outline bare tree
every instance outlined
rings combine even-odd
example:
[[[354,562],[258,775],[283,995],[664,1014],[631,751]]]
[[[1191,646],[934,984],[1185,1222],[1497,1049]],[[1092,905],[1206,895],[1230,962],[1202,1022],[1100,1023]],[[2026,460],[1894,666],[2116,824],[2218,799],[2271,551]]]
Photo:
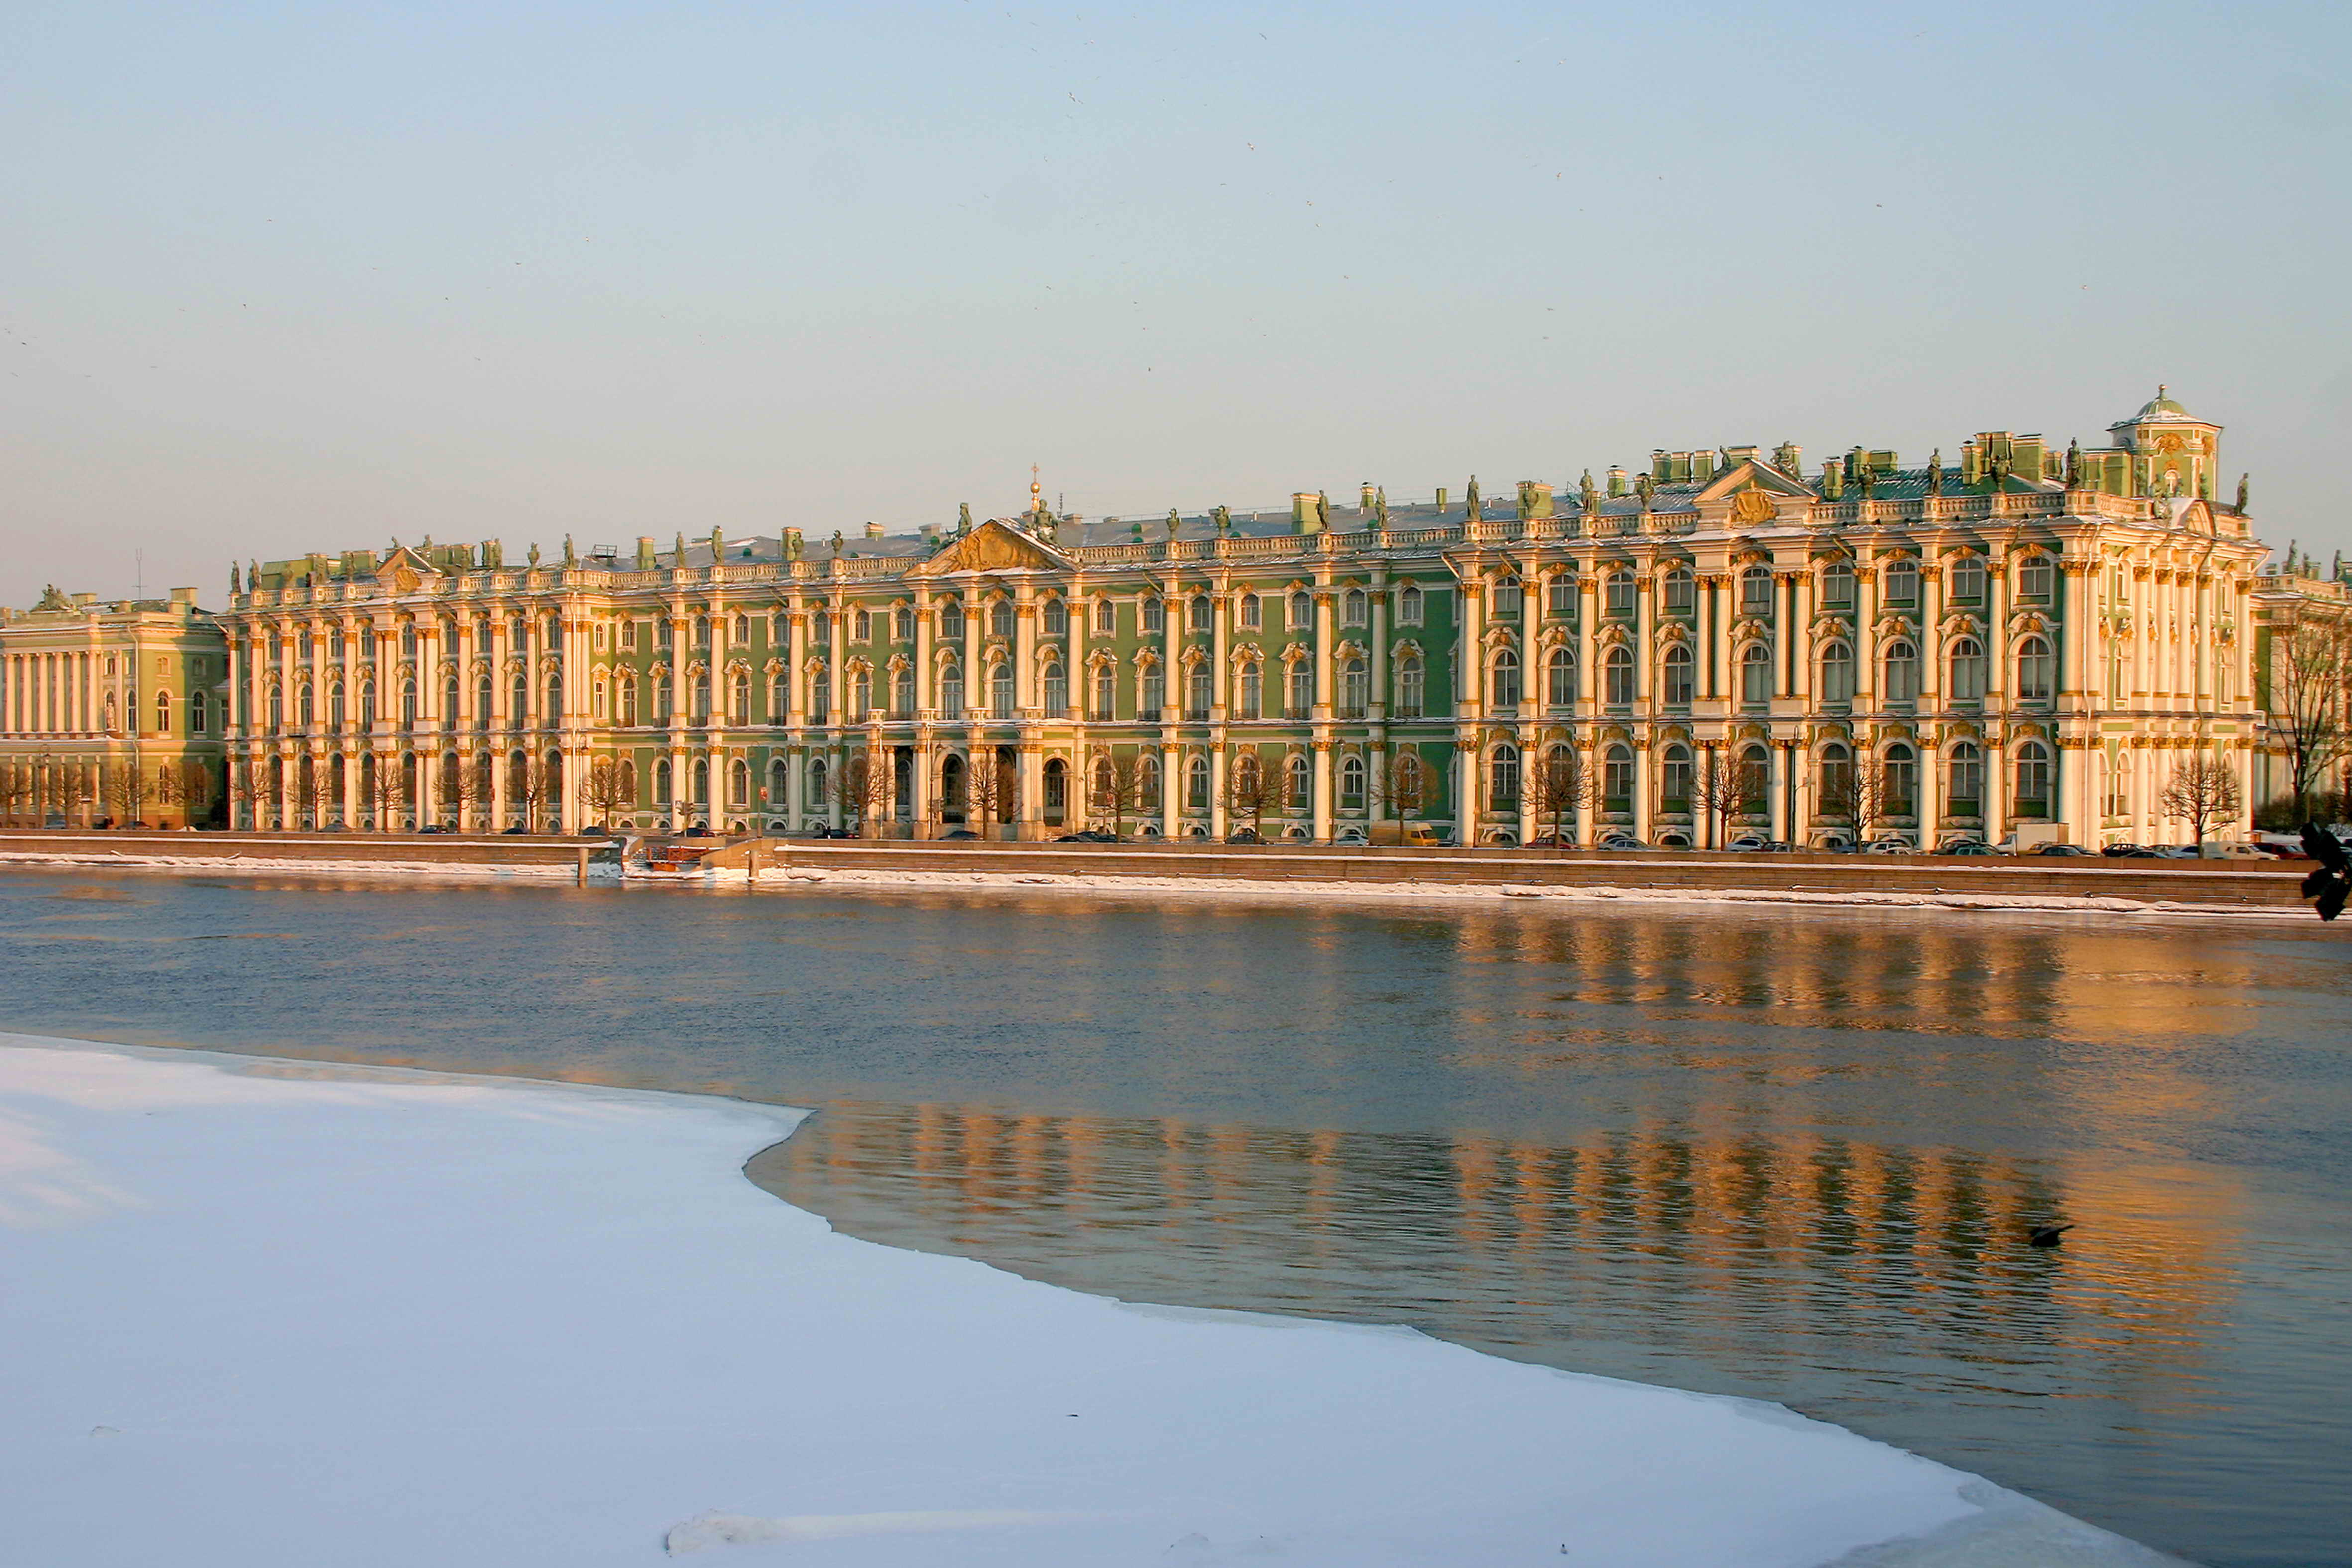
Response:
[[[1757,793],[1756,765],[1731,761],[1726,747],[1707,747],[1692,779],[1692,806],[1711,823],[1714,843],[1720,849],[1727,841],[1729,818],[1736,812],[1741,812]]]
[[[1229,820],[1237,822],[1244,821],[1253,833],[1258,832],[1265,810],[1280,803],[1282,785],[1272,770],[1266,768],[1257,749],[1247,747],[1236,750],[1228,768],[1224,793]]]
[[[141,758],[134,755],[101,764],[100,793],[102,800],[114,818],[117,826],[125,826],[142,816],[142,807],[154,797],[153,781]]]
[[[968,821],[980,822],[984,835],[998,822],[1010,821],[1017,810],[1018,779],[1013,769],[993,748],[985,748],[969,759],[967,777]]]
[[[1557,843],[1573,842],[1577,820],[1584,807],[1599,801],[1600,780],[1595,770],[1586,765],[1581,754],[1573,746],[1559,745],[1546,751],[1528,776],[1526,787],[1538,822],[1550,821],[1550,839]]]
[[[2305,619],[2274,629],[2271,640],[2271,678],[2268,696],[2269,724],[2285,744],[2296,816],[2308,816],[2309,797],[2332,766],[2352,755],[2352,732],[2347,732],[2346,707],[2352,692],[2352,632],[2340,624]]]
[[[894,779],[888,752],[871,747],[852,754],[847,763],[836,775],[835,789],[844,813],[859,825],[860,831],[880,837],[880,827],[892,807]]]
[[[16,825],[26,806],[31,802],[34,793],[33,779],[29,767],[12,761],[0,764],[0,810],[4,810],[11,825]]]
[[[1409,821],[1426,806],[1430,792],[1428,768],[1416,752],[1405,750],[1393,757],[1381,778],[1374,781],[1375,795],[1387,814],[1399,821]]]
[[[229,795],[232,802],[249,827],[259,829],[262,820],[262,808],[269,803],[268,769],[260,759],[247,758],[230,762]]]
[[[582,786],[582,802],[595,817],[600,827],[608,827],[614,815],[634,805],[627,778],[619,763],[613,758],[600,758],[591,763],[585,772]]]
[[[445,769],[441,777],[440,807],[454,819],[454,825],[461,831],[467,828],[468,819],[488,810],[493,799],[490,768],[494,764],[487,752],[459,757],[455,770]]]
[[[298,825],[310,831],[317,831],[321,824],[326,808],[333,797],[334,785],[331,774],[320,759],[311,758],[310,767],[303,767],[301,758],[297,758],[289,783],[290,802],[298,819]]]
[[[509,805],[520,808],[526,831],[538,831],[541,827],[544,810],[551,805],[561,808],[562,771],[560,759],[525,753],[518,759],[510,759]]]
[[[2200,751],[2176,765],[2158,797],[2158,810],[2168,819],[2185,821],[2191,827],[2193,843],[2201,848],[2209,825],[2237,819],[2243,810],[2242,794],[2235,769],[2227,762]]]
[[[408,771],[394,762],[387,767],[383,758],[378,758],[375,766],[363,770],[361,775],[360,807],[379,829],[383,827],[386,817],[399,814],[404,808],[413,804],[414,786]]]
[[[1137,810],[1144,785],[1144,771],[1139,757],[1132,753],[1125,755],[1111,754],[1099,758],[1090,768],[1089,805],[1097,819],[1107,818],[1115,835],[1123,835],[1126,819]]]

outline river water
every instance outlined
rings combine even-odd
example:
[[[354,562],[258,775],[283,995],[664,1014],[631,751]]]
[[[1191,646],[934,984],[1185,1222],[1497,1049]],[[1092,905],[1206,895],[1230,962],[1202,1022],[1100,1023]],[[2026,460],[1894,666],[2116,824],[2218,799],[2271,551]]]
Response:
[[[1129,1298],[1404,1323],[1505,1355],[1594,1373],[1773,1399],[1992,1479],[2094,1521],[2219,1568],[2352,1563],[2352,951],[2344,933],[2303,924],[1774,909],[1383,905],[942,892],[551,887],[14,871],[0,877],[0,1027],[31,1032],[735,1094],[819,1108],[800,1134],[752,1163],[753,1178],[861,1237],[978,1257],[1038,1279]],[[2029,1223],[2074,1221],[2062,1249],[2027,1247]]]

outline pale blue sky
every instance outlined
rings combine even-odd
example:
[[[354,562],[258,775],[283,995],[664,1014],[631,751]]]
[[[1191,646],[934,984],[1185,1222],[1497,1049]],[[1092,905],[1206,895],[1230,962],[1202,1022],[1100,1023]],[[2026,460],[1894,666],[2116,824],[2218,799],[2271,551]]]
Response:
[[[1801,441],[1809,466],[1858,441],[1920,458],[1986,427],[2095,439],[2165,381],[2195,413],[2224,422],[2227,478],[2249,468],[2265,535],[2352,550],[2335,472],[2352,407],[2346,296],[2352,6],[2330,5],[1403,7],[646,6],[125,7],[83,2],[0,16],[0,527],[11,568],[0,601],[24,605],[43,584],[124,594],[143,548],[147,590],[192,581],[216,605],[230,560],[436,538],[625,545],[637,535],[891,527],[1015,509],[1036,462],[1050,495],[1091,516],[1285,505],[1289,491],[1381,483],[1396,497],[1642,463],[1651,449]]]

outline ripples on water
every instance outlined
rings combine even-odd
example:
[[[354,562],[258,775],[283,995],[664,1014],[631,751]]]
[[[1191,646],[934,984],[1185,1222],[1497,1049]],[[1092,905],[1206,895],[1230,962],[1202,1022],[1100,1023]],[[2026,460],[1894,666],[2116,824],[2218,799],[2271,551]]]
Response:
[[[1038,896],[525,889],[16,875],[0,882],[0,1016],[18,1030],[731,1092],[822,1107],[800,1135],[752,1163],[753,1178],[873,1239],[977,1256],[1044,1280],[1136,1299],[1403,1322],[1505,1354],[1574,1369],[1775,1399],[1988,1476],[2158,1546],[2231,1566],[2349,1563],[2352,1360],[2347,1233],[2352,1001],[2341,935],[2265,923],[2227,926],[1785,911],[1318,908]],[[2025,1247],[2024,1226],[2051,1216],[2081,1222],[2057,1252]]]

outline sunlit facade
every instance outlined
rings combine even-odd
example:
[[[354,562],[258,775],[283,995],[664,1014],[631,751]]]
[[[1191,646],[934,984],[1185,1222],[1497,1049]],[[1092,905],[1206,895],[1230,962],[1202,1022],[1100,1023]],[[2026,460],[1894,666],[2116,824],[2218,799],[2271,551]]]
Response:
[[[232,594],[233,794],[240,820],[259,825],[688,826],[796,831],[819,821],[917,838],[961,831],[1036,840],[1113,818],[1131,835],[1214,839],[1253,822],[1268,837],[1326,842],[1381,838],[1408,820],[1477,842],[1524,842],[1553,830],[1703,845],[1744,830],[1799,842],[1891,832],[1931,844],[2046,824],[2075,841],[2185,838],[2156,804],[2170,767],[2192,754],[2226,760],[2252,799],[2261,727],[2252,647],[2264,553],[2242,505],[2216,498],[2220,431],[2160,393],[2089,452],[1996,431],[1960,443],[1957,466],[1859,447],[1807,477],[1795,446],[1667,453],[1564,494],[1530,481],[1500,505],[1448,497],[1393,506],[1368,484],[1352,507],[1301,493],[1286,512],[1086,522],[1032,501],[1014,517],[804,546],[801,530],[575,557],[509,566],[496,543],[352,551],[262,564]]]

